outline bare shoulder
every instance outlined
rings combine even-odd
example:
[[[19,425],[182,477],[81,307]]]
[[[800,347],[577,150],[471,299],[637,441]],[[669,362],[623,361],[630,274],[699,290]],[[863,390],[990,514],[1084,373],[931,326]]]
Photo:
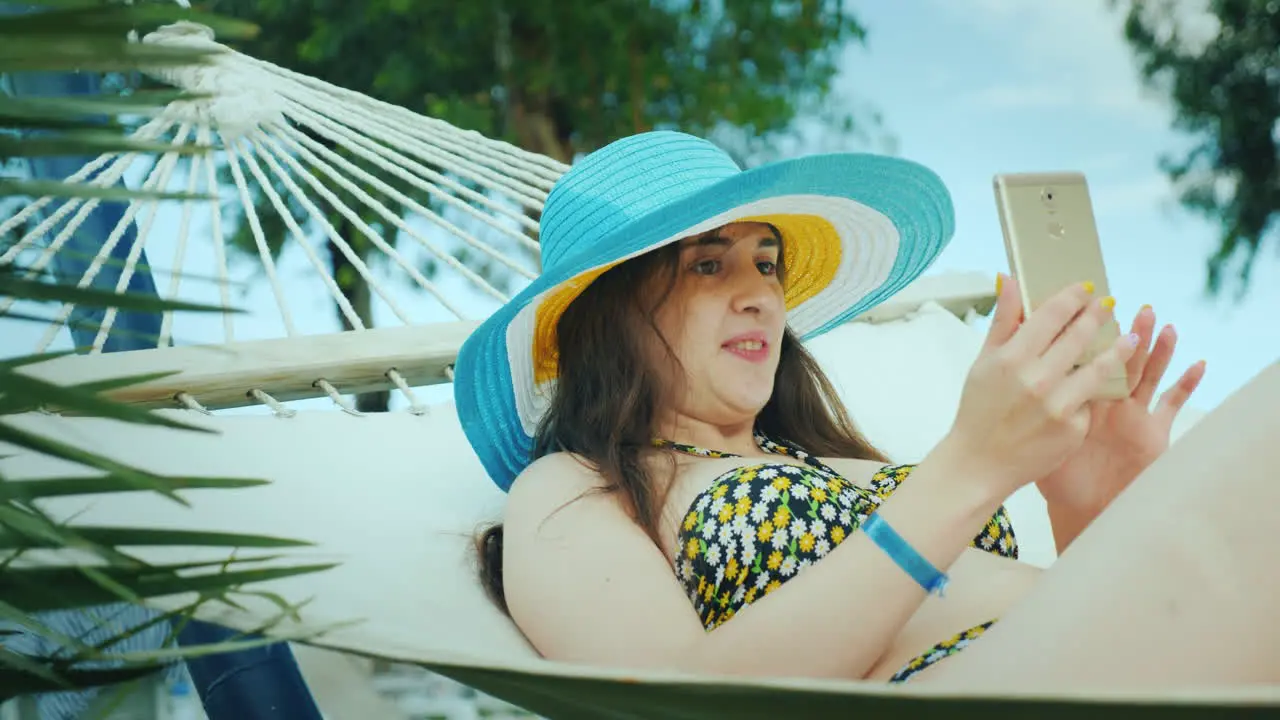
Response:
[[[511,488],[504,519],[503,564],[504,592],[510,612],[520,629],[545,658],[602,663],[667,663],[704,632],[665,555],[624,509],[617,494],[606,487],[602,477],[578,457],[562,453],[543,457],[523,471]]]
[[[513,482],[508,493],[508,505],[539,505],[553,500],[563,494],[576,493],[604,487],[603,479],[584,460],[570,453],[556,452],[539,458],[524,469]]]
[[[559,452],[547,455],[536,460],[517,476],[508,493],[504,520],[510,529],[518,531],[528,523],[541,523],[560,511],[565,511],[581,502],[600,510],[617,503],[605,491],[604,479],[582,459],[570,453]]]

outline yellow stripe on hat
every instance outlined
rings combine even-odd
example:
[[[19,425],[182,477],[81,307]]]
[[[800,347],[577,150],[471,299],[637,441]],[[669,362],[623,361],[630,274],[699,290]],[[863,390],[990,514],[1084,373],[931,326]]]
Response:
[[[550,292],[537,308],[532,345],[535,386],[555,378],[558,372],[558,343],[556,337],[556,329],[560,318],[571,302],[575,299],[597,278],[605,272],[619,263],[615,262],[604,266],[587,271],[563,283]]]
[[[743,218],[737,222],[754,222],[774,225],[782,236],[785,277],[784,297],[787,310],[792,310],[818,294],[832,282],[840,265],[843,249],[842,239],[831,223],[825,218],[815,215],[781,214],[771,214]]]
[[[792,310],[818,294],[832,282],[840,265],[843,249],[842,240],[832,224],[820,215],[770,214],[740,218],[734,222],[752,222],[770,224],[777,228],[782,237],[785,274],[784,298],[787,311]],[[583,273],[563,283],[548,294],[537,308],[532,344],[534,378],[535,386],[554,379],[558,372],[558,345],[555,334],[559,319],[567,307],[597,278],[619,263],[615,262]]]

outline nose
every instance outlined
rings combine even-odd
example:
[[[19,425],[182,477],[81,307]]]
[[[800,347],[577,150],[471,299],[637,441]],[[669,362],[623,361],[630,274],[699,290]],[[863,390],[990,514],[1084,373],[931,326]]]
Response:
[[[762,274],[753,262],[733,274],[731,302],[733,311],[743,313],[760,314],[777,312],[781,306],[782,293],[775,278]]]

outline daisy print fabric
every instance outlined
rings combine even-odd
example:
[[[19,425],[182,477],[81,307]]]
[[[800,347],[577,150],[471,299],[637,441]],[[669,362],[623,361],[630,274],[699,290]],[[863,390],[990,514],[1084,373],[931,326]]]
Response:
[[[861,523],[910,476],[913,465],[888,465],[874,475],[868,489],[854,484],[804,451],[757,436],[757,443],[768,452],[790,456],[805,463],[771,462],[739,467],[720,477],[697,496],[685,514],[679,528],[676,573],[689,596],[705,629],[709,631],[730,620],[742,608],[779,588],[786,581],[825,556],[860,527]],[[1001,508],[973,541],[973,546],[1002,556],[1017,557],[1017,543],[1005,509]],[[903,670],[913,673],[965,646],[985,630],[989,622],[940,643]],[[659,440],[656,446],[703,457],[735,457],[730,454]]]

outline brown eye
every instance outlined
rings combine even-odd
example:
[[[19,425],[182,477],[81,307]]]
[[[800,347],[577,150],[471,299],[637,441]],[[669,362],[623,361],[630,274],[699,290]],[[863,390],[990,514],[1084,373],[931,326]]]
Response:
[[[715,259],[703,259],[694,263],[692,267],[693,271],[699,274],[709,275],[717,272],[720,268],[720,261]]]
[[[760,261],[756,263],[757,267],[763,275],[775,275],[777,271],[777,266],[776,262],[765,260],[767,261]]]

